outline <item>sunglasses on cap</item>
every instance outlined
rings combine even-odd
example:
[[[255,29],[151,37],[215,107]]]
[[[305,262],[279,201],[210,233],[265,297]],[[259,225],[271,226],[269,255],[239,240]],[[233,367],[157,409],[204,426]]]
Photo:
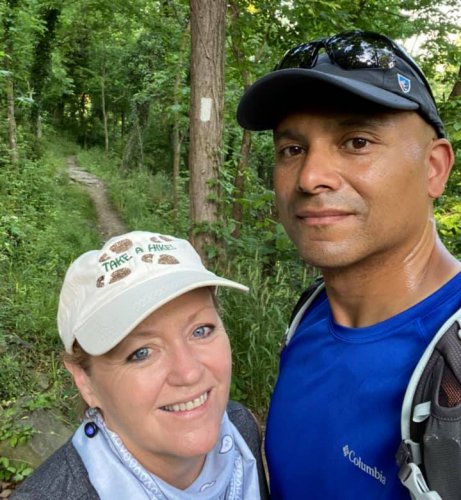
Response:
[[[293,68],[311,69],[315,66],[320,50],[324,49],[331,61],[345,70],[362,69],[392,69],[396,64],[396,57],[403,59],[412,68],[422,81],[433,101],[435,102],[430,86],[421,70],[410,56],[392,40],[385,36],[377,33],[359,30],[355,30],[301,44],[288,51],[274,69],[274,71]]]

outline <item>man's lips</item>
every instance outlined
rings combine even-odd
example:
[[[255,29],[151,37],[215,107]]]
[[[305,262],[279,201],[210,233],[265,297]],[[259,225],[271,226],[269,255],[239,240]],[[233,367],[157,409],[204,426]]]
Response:
[[[298,210],[295,214],[296,218],[300,219],[304,224],[309,225],[327,225],[336,223],[344,220],[354,214],[348,211],[336,209],[324,209],[316,210],[308,209],[306,210]]]

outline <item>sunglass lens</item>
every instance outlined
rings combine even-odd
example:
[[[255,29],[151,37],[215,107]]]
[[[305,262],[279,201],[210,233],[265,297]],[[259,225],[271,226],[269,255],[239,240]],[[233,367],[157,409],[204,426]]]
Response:
[[[305,43],[297,46],[289,50],[285,55],[281,61],[276,67],[275,70],[278,70],[290,68],[311,68],[315,62],[318,50],[318,45],[314,42],[310,43]]]
[[[375,68],[385,69],[392,68],[395,64],[395,58],[392,44],[385,38],[372,33],[360,32],[349,32],[330,38],[325,45],[330,58],[339,65],[346,69]]]

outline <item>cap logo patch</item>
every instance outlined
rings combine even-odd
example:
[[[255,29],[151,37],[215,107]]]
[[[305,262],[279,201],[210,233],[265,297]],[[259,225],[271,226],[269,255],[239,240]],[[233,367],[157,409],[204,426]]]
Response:
[[[163,252],[174,252],[178,249],[172,244],[173,240],[160,234],[159,238],[154,236],[150,238],[151,243],[145,242],[146,247],[135,246],[133,242],[127,238],[121,240],[111,245],[108,250],[101,255],[99,259],[101,266],[102,275],[97,278],[96,283],[96,288],[102,288],[107,284],[115,283],[123,279],[132,273],[132,269],[126,266],[132,259],[137,258],[143,262],[148,264],[171,265],[179,264],[180,262],[177,258],[169,253]]]
[[[411,80],[404,76],[400,74],[397,74],[398,82],[401,89],[404,93],[409,93],[411,89]]]

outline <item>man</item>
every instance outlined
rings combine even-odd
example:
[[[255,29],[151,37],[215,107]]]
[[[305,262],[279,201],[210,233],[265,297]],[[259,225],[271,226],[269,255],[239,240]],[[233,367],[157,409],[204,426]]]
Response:
[[[405,388],[420,355],[445,320],[461,306],[461,264],[442,244],[436,232],[432,201],[442,194],[455,158],[426,79],[412,59],[389,38],[370,32],[353,31],[305,44],[290,50],[276,69],[255,82],[243,96],[236,115],[241,126],[251,130],[273,130],[275,149],[274,187],[280,219],[304,261],[321,269],[325,286],[307,310],[281,356],[279,376],[272,397],[267,424],[266,448],[273,499],[409,499],[408,491],[400,484],[395,458],[400,440],[400,412]]]

